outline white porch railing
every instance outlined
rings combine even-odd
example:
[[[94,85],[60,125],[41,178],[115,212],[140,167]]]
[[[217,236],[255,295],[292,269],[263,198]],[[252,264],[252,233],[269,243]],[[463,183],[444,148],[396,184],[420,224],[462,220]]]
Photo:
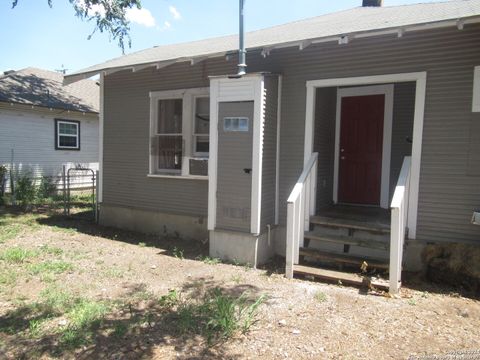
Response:
[[[317,183],[317,175],[318,153],[313,153],[303,170],[287,201],[287,221],[286,244],[286,278],[293,278],[293,265],[299,263],[299,248],[303,245],[305,229],[309,229],[310,216],[315,215],[315,210]]]
[[[403,163],[392,200],[391,205],[391,224],[390,247],[389,280],[389,287],[390,293],[394,294],[398,293],[401,283],[401,279],[403,252],[408,215],[408,205],[410,178],[411,166],[411,157],[405,157]]]

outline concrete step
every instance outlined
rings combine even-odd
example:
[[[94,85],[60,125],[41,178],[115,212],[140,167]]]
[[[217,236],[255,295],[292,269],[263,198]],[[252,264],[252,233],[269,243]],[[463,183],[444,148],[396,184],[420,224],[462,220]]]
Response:
[[[388,290],[389,286],[388,281],[381,279],[372,279],[371,281],[366,277],[353,273],[347,272],[330,270],[313,267],[309,266],[299,265],[294,265],[293,269],[294,275],[304,275],[311,276],[315,278],[327,281],[332,282],[338,283],[339,281],[343,284],[358,286],[371,286],[385,290]]]
[[[314,225],[318,225],[330,227],[357,230],[365,231],[377,234],[390,234],[390,226],[386,224],[377,222],[367,221],[362,221],[350,219],[329,217],[325,216],[315,215],[310,218],[310,222]]]
[[[356,237],[336,235],[324,235],[314,231],[304,233],[304,238],[308,240],[336,243],[337,244],[350,245],[363,247],[382,250],[389,250],[389,241],[382,241],[356,238]]]
[[[322,251],[317,249],[307,248],[300,248],[299,253],[301,256],[305,256],[316,259],[321,260],[332,261],[337,263],[353,265],[360,268],[364,261],[368,264],[368,269],[374,268],[379,269],[388,269],[389,267],[388,261],[367,257],[355,256],[347,254],[341,254],[332,252]]]

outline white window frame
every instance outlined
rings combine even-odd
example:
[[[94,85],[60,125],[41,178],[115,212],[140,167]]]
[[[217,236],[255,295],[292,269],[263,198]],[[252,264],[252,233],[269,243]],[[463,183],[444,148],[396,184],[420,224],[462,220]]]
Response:
[[[56,132],[56,149],[61,150],[80,150],[80,122],[78,121],[59,119],[55,119]],[[69,134],[61,134],[60,131],[60,124],[76,125],[76,133],[75,135]],[[61,136],[66,137],[72,137],[76,139],[76,145],[74,146],[65,146],[60,145],[60,138]]]
[[[193,109],[192,118],[193,123],[192,126],[192,148],[193,156],[199,158],[208,158],[209,156],[209,152],[203,152],[197,151],[196,147],[197,143],[196,141],[197,137],[208,137],[210,142],[210,134],[204,134],[196,133],[196,109],[197,99],[202,98],[209,98],[209,94],[207,95],[197,95],[193,97],[193,102],[192,111]]]
[[[209,97],[209,87],[205,88],[196,88],[160,91],[153,91],[149,93],[150,101],[150,120],[149,143],[149,170],[148,177],[171,178],[182,178],[207,180],[208,176],[189,175],[189,162],[190,158],[200,157],[194,154],[193,149],[194,117],[195,107],[194,109],[195,97]],[[182,99],[182,134],[161,134],[159,135],[178,136],[182,136],[183,145],[182,148],[182,170],[163,169],[159,169],[156,161],[156,157],[152,155],[152,137],[158,135],[157,131],[158,105],[158,100],[170,100],[173,99]]]
[[[476,66],[474,69],[473,85],[472,104],[472,112],[480,112],[480,66]]]

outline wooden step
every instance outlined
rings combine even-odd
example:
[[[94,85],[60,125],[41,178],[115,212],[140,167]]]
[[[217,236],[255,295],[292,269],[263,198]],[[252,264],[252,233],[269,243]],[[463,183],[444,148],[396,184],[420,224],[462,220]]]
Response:
[[[383,250],[389,250],[389,242],[383,241],[374,240],[360,239],[353,237],[348,236],[332,235],[326,235],[320,234],[312,231],[304,233],[304,238],[311,240],[327,242],[335,243],[345,245],[350,245]]]
[[[373,232],[371,233],[390,234],[390,225],[375,222],[361,221],[349,219],[328,217],[316,215],[310,218],[310,223],[314,224],[338,228],[343,228]]]
[[[326,260],[333,261],[339,263],[349,264],[358,266],[358,269],[365,261],[368,265],[368,268],[386,269],[390,268],[388,262],[368,257],[363,257],[355,256],[347,254],[342,254],[322,251],[317,249],[307,248],[300,248],[299,253],[300,255],[309,257],[320,260]]]
[[[337,283],[339,280],[343,284],[358,286],[362,286],[366,285],[364,277],[354,273],[345,272],[323,269],[308,266],[300,265],[294,265],[293,270],[295,275],[296,274],[312,276],[319,279]],[[372,287],[388,290],[389,285],[388,281],[380,279],[375,279],[371,280]]]

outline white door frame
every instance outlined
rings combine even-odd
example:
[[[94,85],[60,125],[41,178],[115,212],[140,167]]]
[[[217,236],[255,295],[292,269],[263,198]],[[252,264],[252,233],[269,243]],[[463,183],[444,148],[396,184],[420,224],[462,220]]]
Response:
[[[334,180],[333,185],[333,202],[337,204],[338,200],[339,172],[340,145],[341,125],[341,103],[343,97],[348,97],[374,95],[385,95],[383,134],[382,164],[381,181],[380,206],[385,209],[389,207],[390,173],[391,147],[392,131],[394,84],[382,85],[353,87],[338,89],[337,94],[336,119],[335,136]]]
[[[304,155],[304,166],[307,162],[313,152],[314,134],[315,100],[316,89],[324,87],[350,86],[404,82],[416,82],[412,152],[411,179],[410,185],[408,213],[408,225],[409,231],[408,235],[411,240],[416,238],[418,208],[418,201],[422,143],[426,88],[427,72],[416,72],[414,73],[407,73],[341,78],[324,79],[307,81],[305,132]]]

